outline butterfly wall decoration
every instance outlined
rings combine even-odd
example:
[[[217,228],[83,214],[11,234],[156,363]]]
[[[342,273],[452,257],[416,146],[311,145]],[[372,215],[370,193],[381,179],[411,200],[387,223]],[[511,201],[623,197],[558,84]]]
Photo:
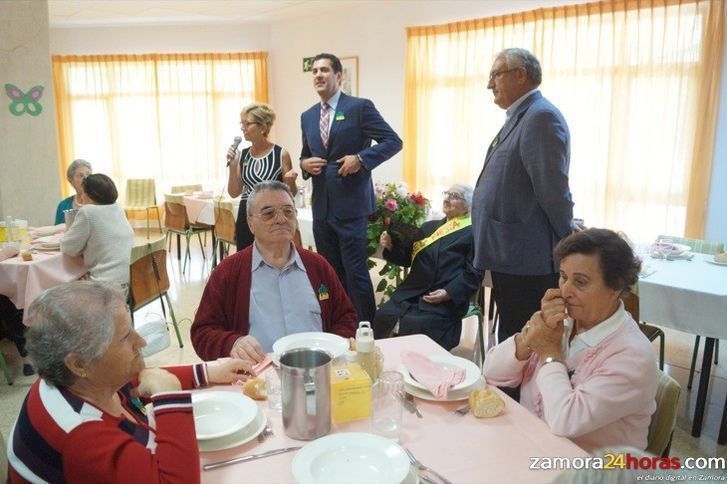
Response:
[[[33,87],[27,94],[22,92],[19,88],[12,84],[8,83],[5,86],[6,95],[12,100],[8,108],[11,114],[15,116],[20,116],[25,113],[33,116],[37,116],[42,112],[43,108],[38,101],[41,97],[43,93],[44,87],[40,85]]]

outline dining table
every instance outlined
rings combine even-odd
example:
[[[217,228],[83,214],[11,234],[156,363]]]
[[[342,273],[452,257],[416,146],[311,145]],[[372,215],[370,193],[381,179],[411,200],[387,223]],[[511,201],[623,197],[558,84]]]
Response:
[[[0,261],[0,294],[6,295],[18,309],[26,308],[45,290],[60,284],[77,280],[88,272],[82,256],[70,257],[58,251],[32,251],[32,261],[24,261],[19,255]],[[28,317],[25,311],[24,318]]]
[[[589,456],[586,452],[568,439],[554,435],[543,421],[496,388],[490,387],[506,402],[504,412],[495,418],[477,418],[470,412],[464,416],[454,411],[466,402],[460,401],[446,402],[415,399],[423,418],[404,411],[399,444],[412,452],[418,460],[454,483],[487,482],[530,483],[551,482],[561,470],[531,468],[534,459],[539,457],[582,458]],[[201,482],[208,483],[250,482],[259,483],[295,483],[292,466],[295,451],[201,472]],[[304,445],[308,442],[292,439],[286,435],[280,411],[269,409],[265,401],[259,401],[258,406],[266,415],[274,433],[262,443],[255,440],[241,446],[219,451],[201,453],[201,465],[279,448]],[[404,351],[414,351],[427,355],[449,354],[446,350],[425,335],[411,335],[375,341],[384,355],[384,370],[396,370],[401,362],[400,354]],[[371,419],[366,418],[332,425],[330,433],[351,432],[372,432]],[[233,385],[211,387],[212,391],[223,390],[240,393],[241,387]],[[270,367],[265,372],[277,373],[275,368]]]
[[[716,339],[727,339],[727,265],[715,263],[713,255],[697,253],[691,253],[686,256],[675,260],[653,258],[648,256],[643,257],[645,267],[638,282],[640,320],[705,337],[705,343],[695,411],[691,435],[698,438],[701,433],[711,371],[711,364]],[[718,443],[723,444],[727,442],[727,412],[723,412],[722,424],[719,432]]]

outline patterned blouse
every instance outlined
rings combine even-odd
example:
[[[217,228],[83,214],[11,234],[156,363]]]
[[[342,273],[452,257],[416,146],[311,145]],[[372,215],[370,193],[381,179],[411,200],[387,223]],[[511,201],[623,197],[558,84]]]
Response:
[[[264,156],[257,158],[253,157],[250,153],[250,148],[246,148],[241,154],[241,180],[243,184],[242,200],[246,200],[253,187],[259,182],[275,180],[282,181],[282,163],[281,159],[282,153],[282,148],[277,145],[273,145],[272,149]]]

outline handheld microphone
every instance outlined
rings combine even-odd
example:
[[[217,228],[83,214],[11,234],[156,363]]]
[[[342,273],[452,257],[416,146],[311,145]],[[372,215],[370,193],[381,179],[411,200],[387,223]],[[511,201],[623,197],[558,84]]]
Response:
[[[236,150],[242,140],[242,137],[238,136],[236,136],[233,141],[233,144],[231,145],[234,151],[235,150]],[[227,165],[226,165],[228,168],[232,160],[231,159],[227,161]]]

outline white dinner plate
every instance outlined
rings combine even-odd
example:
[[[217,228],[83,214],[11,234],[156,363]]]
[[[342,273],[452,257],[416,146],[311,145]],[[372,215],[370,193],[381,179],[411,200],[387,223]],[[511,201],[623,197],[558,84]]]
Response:
[[[429,391],[420,389],[407,384],[404,385],[405,389],[405,392],[413,396],[424,400],[440,402],[451,402],[464,400],[468,399],[471,392],[478,389],[485,387],[485,382],[483,377],[470,387],[458,390],[450,390],[448,393],[446,398],[442,399],[438,399],[432,394]]]
[[[400,446],[391,440],[374,434],[355,432],[346,432],[328,435],[313,441],[302,448],[293,458],[292,471],[296,481],[302,484],[329,483],[384,484],[382,483],[400,484],[410,473],[410,463],[406,454]]]
[[[473,385],[481,376],[481,370],[472,362],[466,359],[448,354],[437,354],[435,355],[425,355],[435,364],[441,368],[445,369],[458,368],[465,369],[466,372],[464,380],[459,384],[452,387],[449,392],[468,388]],[[404,377],[405,383],[422,390],[428,392],[427,387],[416,380],[412,377],[404,364],[400,364],[398,370]]]
[[[298,348],[312,348],[321,349],[328,352],[334,359],[339,356],[345,354],[349,347],[348,341],[342,337],[331,333],[319,332],[305,332],[287,335],[277,340],[273,345],[273,351],[278,360],[285,351]]]
[[[723,266],[727,266],[727,262],[720,262],[713,259],[706,259],[707,262],[716,265]]]
[[[668,243],[666,248],[662,248],[662,244],[657,242],[651,246],[651,251],[667,252],[670,254],[676,254],[691,251],[691,247],[687,245],[683,244],[672,243]]]
[[[59,246],[55,247],[50,247],[36,246],[32,249],[35,250],[43,252],[55,252],[60,251],[60,247]]]
[[[194,417],[197,439],[201,440],[212,439],[229,435],[244,428],[254,420],[259,409],[252,399],[239,392],[217,391],[209,391],[211,392],[193,393],[192,398]]]
[[[267,423],[267,419],[264,412],[258,409],[257,414],[251,423],[242,429],[232,434],[219,438],[207,440],[198,440],[198,445],[201,452],[212,452],[240,446],[249,442],[257,437],[265,428]]]

